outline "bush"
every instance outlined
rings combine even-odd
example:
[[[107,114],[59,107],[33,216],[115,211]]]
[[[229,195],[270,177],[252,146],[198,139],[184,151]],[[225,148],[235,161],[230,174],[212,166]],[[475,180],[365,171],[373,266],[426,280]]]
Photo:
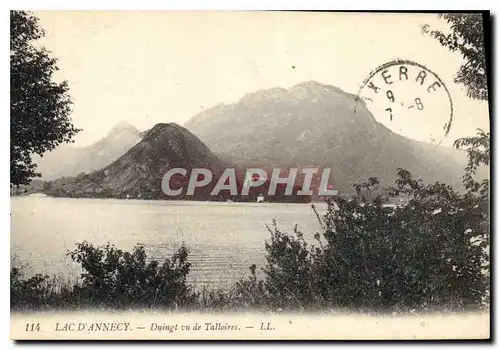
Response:
[[[271,230],[271,242],[266,244],[267,264],[263,269],[265,276],[265,287],[273,307],[299,309],[310,308],[329,308],[365,311],[392,311],[463,310],[481,307],[489,293],[489,257],[487,251],[489,246],[488,207],[487,198],[470,192],[459,194],[450,187],[439,183],[426,186],[420,181],[413,180],[407,171],[399,168],[396,186],[383,189],[390,198],[407,198],[407,204],[403,206],[393,206],[383,205],[380,196],[368,201],[361,193],[371,193],[369,186],[378,185],[375,178],[357,188],[357,195],[348,200],[339,198],[329,203],[327,212],[321,220],[323,231],[315,236],[319,245],[310,247],[296,227],[293,234],[280,231],[275,224]]]
[[[167,259],[161,264],[155,260],[147,262],[144,247],[140,245],[135,246],[132,253],[122,251],[109,243],[103,246],[95,247],[85,241],[78,244],[76,249],[67,253],[73,260],[80,264],[84,272],[81,276],[82,281],[81,292],[96,304],[118,308],[126,306],[143,307],[180,307],[193,301],[196,297],[187,283],[187,278],[191,265],[187,260],[189,253],[185,246],[180,247],[171,259]]]
[[[232,286],[228,288],[207,289],[207,288],[202,289],[199,295],[198,303],[192,306],[196,309],[201,309],[205,311],[230,311],[256,309],[268,309],[269,305],[269,297],[264,287],[263,281],[258,279],[256,275],[256,264],[250,266],[250,274],[247,278],[242,278]]]
[[[45,304],[49,298],[50,293],[49,282],[49,276],[45,275],[37,274],[28,279],[23,279],[22,269],[19,267],[12,267],[10,274],[10,303],[12,308],[28,308],[33,306],[37,306]]]
[[[317,288],[315,286],[315,265],[318,249],[313,246],[309,248],[302,234],[295,225],[294,230],[294,234],[289,234],[280,230],[277,226],[274,220],[272,227],[268,227],[271,237],[270,243],[265,243],[267,253],[266,257],[267,263],[263,270],[266,276],[264,285],[270,306],[276,309],[303,309],[318,302]]]
[[[234,290],[233,288],[232,306],[246,309],[251,308],[267,308],[269,303],[269,296],[266,292],[263,281],[259,280],[256,275],[256,265],[254,264],[249,267],[250,273],[249,277],[245,279],[240,279],[235,285]]]

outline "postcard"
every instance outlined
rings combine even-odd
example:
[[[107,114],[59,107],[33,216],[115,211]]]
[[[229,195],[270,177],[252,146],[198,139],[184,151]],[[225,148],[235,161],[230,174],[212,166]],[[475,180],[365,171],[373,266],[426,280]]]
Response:
[[[453,13],[258,11],[15,11],[10,12],[10,282],[11,338],[17,340],[357,340],[490,339],[490,127],[489,96],[491,64],[490,17],[489,11]]]

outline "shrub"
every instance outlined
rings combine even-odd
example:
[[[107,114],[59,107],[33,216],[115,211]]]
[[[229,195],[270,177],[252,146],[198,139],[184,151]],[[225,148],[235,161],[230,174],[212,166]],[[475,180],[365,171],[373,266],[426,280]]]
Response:
[[[269,305],[269,296],[265,289],[263,281],[259,280],[256,275],[256,265],[254,264],[249,267],[250,275],[245,279],[241,279],[236,283],[232,293],[231,305],[234,307],[249,309],[247,308],[267,308]]]
[[[46,275],[37,274],[27,279],[23,279],[24,276],[20,267],[12,267],[10,273],[10,303],[12,308],[17,309],[29,308],[35,306],[43,305],[49,298],[50,290],[48,282],[50,277]]]
[[[267,228],[271,235],[270,243],[264,243],[267,253],[266,257],[267,263],[263,270],[266,276],[264,284],[269,301],[271,307],[279,309],[287,308],[290,309],[302,309],[308,305],[314,304],[318,296],[315,286],[315,262],[318,251],[313,247],[309,248],[301,233],[295,225],[293,235],[281,231],[277,226],[274,220],[273,225]]]
[[[122,251],[109,243],[103,246],[96,247],[84,241],[78,244],[75,250],[67,253],[75,262],[79,263],[84,271],[81,275],[82,282],[81,294],[85,295],[96,304],[118,308],[126,306],[135,307],[181,307],[193,301],[196,297],[187,283],[187,278],[191,265],[187,260],[189,251],[184,246],[180,247],[171,259],[167,259],[161,264],[155,260],[147,262],[144,247],[140,245],[135,246],[132,253]]]
[[[356,187],[357,195],[348,200],[339,198],[329,202],[327,212],[321,220],[322,232],[315,237],[319,245],[310,247],[296,227],[293,234],[282,232],[275,225],[271,231],[271,242],[266,244],[267,263],[263,270],[265,274],[265,287],[273,306],[298,309],[311,308],[331,308],[370,311],[421,311],[441,309],[461,310],[480,307],[489,292],[489,257],[487,251],[489,245],[488,204],[487,197],[470,192],[459,194],[449,186],[439,183],[425,186],[421,181],[414,180],[409,172],[399,168],[397,184],[382,190],[390,199],[405,196],[408,204],[401,206],[383,205],[380,197],[367,199],[362,193],[373,193],[369,187],[378,184],[375,179]]]
[[[195,309],[201,309],[207,311],[228,311],[256,309],[268,309],[269,305],[269,297],[264,287],[263,281],[258,279],[256,275],[256,264],[250,266],[250,275],[245,278],[242,278],[233,285],[227,288],[221,288],[213,289],[203,288],[199,295],[198,303],[193,305]]]

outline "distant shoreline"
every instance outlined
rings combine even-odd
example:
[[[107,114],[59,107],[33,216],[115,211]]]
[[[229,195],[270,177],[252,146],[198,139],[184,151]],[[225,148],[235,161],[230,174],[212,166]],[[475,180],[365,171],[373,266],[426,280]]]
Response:
[[[244,203],[267,204],[326,204],[326,201],[295,202],[289,202],[267,201],[262,202],[250,201],[243,201],[233,200],[229,201],[217,200],[207,200],[185,199],[152,198],[151,199],[145,198],[128,198],[106,197],[93,197],[87,196],[81,197],[67,196],[69,197],[59,196],[53,196],[40,192],[34,192],[36,193],[24,194],[10,194],[10,198],[28,197],[31,198],[50,198],[73,199],[88,199],[117,200],[140,201],[154,201],[177,202],[196,202],[225,203],[229,204],[234,203]]]

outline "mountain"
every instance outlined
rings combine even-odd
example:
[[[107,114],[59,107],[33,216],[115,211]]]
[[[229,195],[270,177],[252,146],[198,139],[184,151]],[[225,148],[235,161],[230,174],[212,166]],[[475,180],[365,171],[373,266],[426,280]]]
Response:
[[[188,170],[188,179],[191,168],[204,168],[212,170],[214,174],[214,181],[221,172],[225,164],[204,145],[199,139],[184,128],[174,123],[161,123],[156,125],[146,133],[140,141],[115,161],[103,168],[88,174],[83,174],[73,178],[65,178],[50,182],[46,187],[45,193],[56,196],[89,197],[138,198],[146,199],[168,198],[161,192],[161,185],[162,177],[169,168],[184,168]],[[208,192],[210,188],[207,184],[207,188],[200,188],[193,197],[185,196],[180,196],[174,199],[195,199],[208,198]],[[186,185],[187,179],[183,179],[184,183]]]
[[[224,159],[240,164],[259,164],[264,167],[280,166],[284,167],[314,165],[332,168],[332,182],[339,190],[352,191],[352,185],[369,177],[377,177],[385,184],[396,179],[396,168],[405,168],[424,181],[442,181],[455,185],[460,185],[466,159],[465,152],[451,148],[441,147],[412,140],[396,134],[376,121],[361,99],[356,105],[356,96],[335,87],[310,81],[298,84],[288,89],[274,88],[247,94],[236,103],[228,105],[222,104],[201,112],[186,123],[185,127],[195,134],[213,151]]]
[[[47,180],[51,180],[65,176],[75,176],[81,173],[89,173],[93,171],[104,167],[112,162],[122,155],[141,139],[140,132],[137,128],[125,122],[120,122],[113,127],[104,138],[86,147],[74,147],[68,144],[62,144],[55,150],[46,154],[42,157],[35,157],[34,161],[38,166],[38,171],[42,173],[42,179]]]

